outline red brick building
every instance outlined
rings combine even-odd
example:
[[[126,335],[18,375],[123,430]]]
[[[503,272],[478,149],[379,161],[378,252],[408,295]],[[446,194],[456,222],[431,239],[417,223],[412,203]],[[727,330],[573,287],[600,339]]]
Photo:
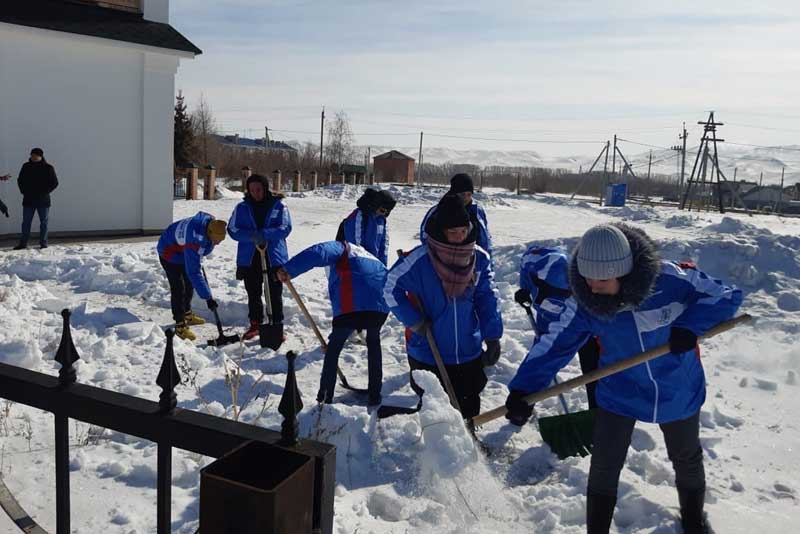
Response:
[[[374,157],[373,160],[373,169],[376,183],[383,182],[398,182],[413,185],[414,183],[415,163],[414,159],[396,150],[392,150],[388,152]]]

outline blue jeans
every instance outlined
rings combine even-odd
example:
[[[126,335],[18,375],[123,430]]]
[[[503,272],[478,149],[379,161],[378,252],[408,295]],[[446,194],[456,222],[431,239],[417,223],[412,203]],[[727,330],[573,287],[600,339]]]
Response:
[[[339,356],[347,340],[354,330],[353,328],[334,327],[329,337],[329,341],[324,361],[320,383],[320,387],[317,397],[318,402],[331,403],[335,389]],[[366,337],[368,357],[368,388],[369,404],[379,404],[381,399],[382,375],[382,356],[380,340],[380,328],[366,328]]]
[[[23,212],[22,233],[20,241],[21,245],[27,245],[30,235],[34,213],[38,212],[40,227],[40,232],[39,239],[40,245],[47,245],[49,207],[35,207],[23,206]]]

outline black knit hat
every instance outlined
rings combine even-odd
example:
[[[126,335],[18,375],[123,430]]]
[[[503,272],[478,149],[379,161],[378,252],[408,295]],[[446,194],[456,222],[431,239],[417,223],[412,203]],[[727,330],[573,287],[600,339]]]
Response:
[[[37,155],[40,157],[44,157],[44,154],[42,149],[37,147],[31,150],[30,155]]]
[[[470,219],[461,199],[454,194],[447,194],[441,200],[438,205],[435,216],[438,228],[442,230],[461,227],[468,227],[470,224]]]
[[[451,179],[450,193],[456,194],[464,192],[474,192],[473,178],[469,174],[463,173],[459,173],[454,175]]]
[[[253,174],[247,178],[246,187],[249,192],[249,187],[251,183],[261,183],[265,190],[265,192],[269,190],[269,179],[263,175],[257,174]]]
[[[395,207],[396,201],[392,195],[388,191],[382,190],[378,192],[378,197],[379,207],[384,209],[389,213]]]

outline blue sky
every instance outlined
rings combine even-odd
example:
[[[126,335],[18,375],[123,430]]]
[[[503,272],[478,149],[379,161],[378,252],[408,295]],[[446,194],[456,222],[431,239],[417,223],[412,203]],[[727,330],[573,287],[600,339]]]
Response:
[[[337,109],[348,112],[358,143],[409,148],[418,144],[418,131],[425,130],[427,146],[538,151],[546,155],[595,154],[613,134],[662,147],[676,143],[682,120],[687,122],[691,140],[699,138],[696,122],[705,118],[707,110],[716,109],[726,140],[758,144],[800,144],[800,46],[800,16],[794,2],[713,1],[630,2],[603,0],[517,1],[390,1],[171,0],[171,23],[205,52],[180,66],[177,83],[191,105],[204,93],[224,131],[261,136],[267,124],[279,139],[318,140],[319,112],[324,104],[330,117]]]

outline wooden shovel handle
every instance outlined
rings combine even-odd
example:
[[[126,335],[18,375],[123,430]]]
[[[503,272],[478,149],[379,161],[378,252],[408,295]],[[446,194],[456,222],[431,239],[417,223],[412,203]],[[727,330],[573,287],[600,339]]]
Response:
[[[561,383],[557,385],[526,396],[522,398],[530,405],[545,399],[550,398],[630,368],[663,355],[670,353],[669,345],[665,344],[607,366],[601,367],[589,373]],[[699,340],[708,339],[742,324],[749,322],[753,317],[748,314],[744,314],[719,324],[697,338]],[[478,426],[506,415],[507,411],[506,406],[501,406],[492,410],[480,414],[473,418],[473,423]]]
[[[283,282],[289,289],[299,308],[311,326],[316,336],[322,347],[323,351],[327,351],[327,344],[325,340],[299,294],[290,280]]]

